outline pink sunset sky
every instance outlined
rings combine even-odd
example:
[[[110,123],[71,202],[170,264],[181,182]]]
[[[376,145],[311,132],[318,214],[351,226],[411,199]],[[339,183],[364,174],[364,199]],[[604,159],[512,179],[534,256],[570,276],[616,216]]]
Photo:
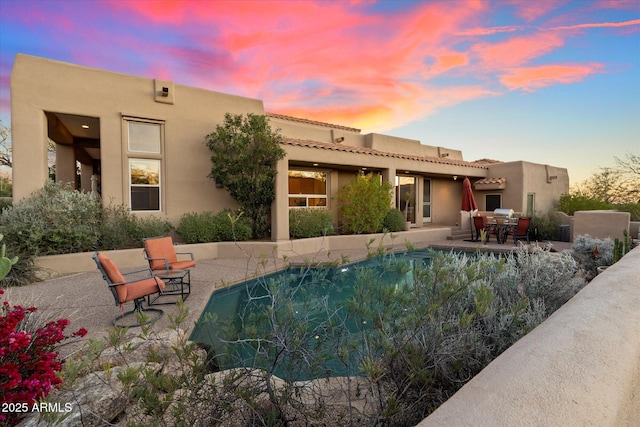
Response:
[[[640,2],[633,0],[540,0],[326,1],[12,0],[0,0],[0,117],[5,125],[10,125],[10,71],[17,52],[99,68],[262,99],[267,111],[360,128],[366,132],[380,132],[462,150],[465,160],[491,158],[504,161],[525,160],[568,168],[572,184],[585,179],[600,167],[614,165],[614,156],[624,157],[626,153],[640,154]]]

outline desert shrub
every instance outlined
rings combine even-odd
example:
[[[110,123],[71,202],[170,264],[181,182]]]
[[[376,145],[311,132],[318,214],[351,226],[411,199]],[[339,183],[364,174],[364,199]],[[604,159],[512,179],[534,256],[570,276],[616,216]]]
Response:
[[[100,231],[100,239],[96,248],[105,250],[131,248],[142,246],[141,242],[143,238],[147,238],[167,235],[171,231],[172,227],[170,223],[162,219],[152,215],[148,216],[138,216],[129,211],[127,207],[123,205],[110,205],[103,207]]]
[[[580,235],[575,238],[572,247],[574,256],[579,266],[585,273],[588,279],[597,276],[597,267],[602,266],[609,266],[613,264],[613,251],[614,243],[612,239],[608,238],[602,239],[594,238],[588,235]]]
[[[536,213],[532,219],[530,230],[530,239],[536,241],[543,241],[547,240],[556,241],[560,240],[560,222],[558,217],[555,213],[544,214]]]
[[[558,210],[567,214],[568,215],[574,215],[575,211],[594,210],[605,210],[614,209],[611,205],[601,200],[585,196],[580,195],[562,194],[559,200]]]
[[[631,217],[630,220],[633,221],[640,221],[640,203],[627,203],[625,204],[617,204],[613,205],[614,209],[621,212],[629,212]]]
[[[204,243],[216,241],[216,234],[214,216],[213,212],[208,211],[204,212],[197,212],[187,213],[182,216],[176,231],[181,238],[187,243]]]
[[[393,232],[402,231],[404,228],[405,219],[403,214],[398,208],[393,208],[389,209],[383,220],[383,229]]]
[[[20,256],[27,254],[34,256],[88,251],[94,248],[100,236],[100,221],[102,208],[100,202],[89,197],[85,194],[76,191],[70,190],[67,184],[49,182],[43,189],[34,193],[27,199],[9,209],[4,210],[0,216],[0,225],[5,236],[6,243]]]
[[[347,232],[356,234],[367,233],[376,233],[382,231],[383,223],[391,202],[391,184],[381,181],[380,176],[376,174],[370,174],[368,175],[359,175],[349,183],[339,190],[338,195],[342,222]]]
[[[187,243],[202,243],[222,241],[242,241],[251,239],[251,227],[247,220],[240,214],[235,213],[230,210],[224,210],[217,213],[210,212],[190,213],[183,215],[176,230],[179,236]]]
[[[308,238],[334,234],[331,212],[326,209],[312,208],[302,208],[298,209],[289,209],[289,223],[290,237],[295,238]]]
[[[11,207],[12,206],[12,202],[11,198],[6,198],[0,197],[0,212],[4,211],[6,209]]]

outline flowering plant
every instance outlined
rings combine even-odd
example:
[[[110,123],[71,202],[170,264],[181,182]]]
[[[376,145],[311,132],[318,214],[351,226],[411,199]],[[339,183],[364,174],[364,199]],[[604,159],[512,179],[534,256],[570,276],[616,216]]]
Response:
[[[39,399],[47,396],[52,388],[56,388],[63,381],[55,374],[61,370],[65,359],[60,359],[57,349],[62,341],[72,337],[84,337],[88,330],[82,328],[74,332],[69,336],[64,334],[64,330],[69,324],[69,320],[63,319],[48,322],[31,334],[24,330],[24,326],[30,315],[38,309],[34,307],[25,308],[19,305],[10,306],[9,302],[4,301],[0,307],[0,404],[7,403],[18,403],[31,405]],[[15,421],[20,414],[16,413],[0,413],[0,421]],[[0,295],[4,294],[4,290],[0,289]]]

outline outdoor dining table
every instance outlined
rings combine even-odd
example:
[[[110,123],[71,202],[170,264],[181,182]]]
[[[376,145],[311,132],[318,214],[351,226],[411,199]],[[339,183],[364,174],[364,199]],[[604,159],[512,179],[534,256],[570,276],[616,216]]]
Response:
[[[491,229],[494,230],[497,237],[497,242],[500,244],[504,244],[507,240],[510,231],[516,229],[518,224],[517,220],[512,220],[496,221],[494,220],[488,224]]]

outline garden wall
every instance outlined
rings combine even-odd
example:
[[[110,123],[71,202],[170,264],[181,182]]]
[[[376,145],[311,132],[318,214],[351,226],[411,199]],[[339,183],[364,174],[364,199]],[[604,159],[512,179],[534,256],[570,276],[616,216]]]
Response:
[[[447,227],[442,228],[416,229],[406,232],[387,234],[342,235],[283,241],[279,242],[223,242],[181,245],[176,246],[176,252],[192,252],[196,260],[201,259],[251,257],[256,258],[264,257],[277,258],[299,256],[311,256],[323,253],[354,249],[362,250],[369,244],[373,251],[380,244],[386,246],[395,245],[401,245],[407,242],[414,244],[445,240],[451,233],[451,228]],[[94,252],[44,256],[37,258],[36,265],[48,272],[52,276],[97,270],[92,257]],[[123,250],[103,251],[123,270],[146,267],[147,265],[141,248]]]
[[[505,426],[509,425],[618,426],[640,426],[640,316],[640,247],[637,247],[591,282],[573,298],[544,322],[497,358],[430,416],[421,422],[418,426]]]

